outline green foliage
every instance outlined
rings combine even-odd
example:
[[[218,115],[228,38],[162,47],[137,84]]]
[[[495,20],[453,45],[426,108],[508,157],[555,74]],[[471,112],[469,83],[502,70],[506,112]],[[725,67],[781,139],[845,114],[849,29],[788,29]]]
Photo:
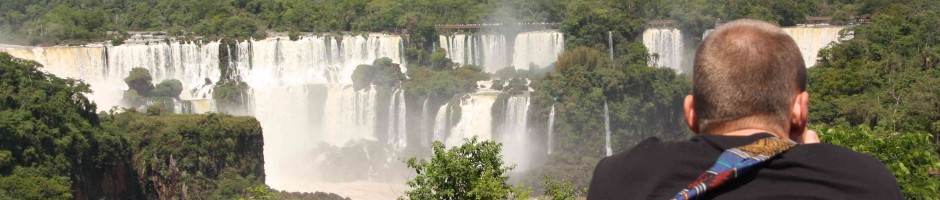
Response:
[[[528,91],[529,89],[528,84],[526,79],[520,78],[511,78],[508,83],[503,90],[504,91],[513,94],[520,94]]]
[[[569,180],[559,180],[552,178],[546,175],[543,179],[543,185],[545,189],[543,196],[545,196],[552,200],[571,200],[575,199],[584,195],[581,191],[576,188]]]
[[[901,3],[896,1],[862,1],[836,11],[845,21],[850,12],[871,13],[872,23],[845,29],[842,34],[851,35],[853,39],[841,42],[820,51],[818,64],[809,70],[810,83],[809,92],[813,95],[810,101],[810,122],[836,128],[823,128],[819,131],[823,141],[848,147],[860,152],[871,154],[886,164],[898,180],[905,195],[912,199],[940,199],[940,179],[938,175],[938,137],[940,133],[940,90],[936,87],[940,82],[940,63],[936,58],[940,57],[940,42],[936,28],[940,21],[939,5],[930,1],[913,1]]]
[[[505,79],[507,79],[507,80],[512,78],[517,77],[517,70],[513,67],[507,67],[496,71],[493,76],[494,77]]]
[[[612,136],[612,149],[616,152],[623,151],[642,140],[654,136],[666,140],[681,139],[691,135],[683,124],[682,98],[691,90],[688,78],[682,75],[676,75],[672,69],[647,67],[644,59],[631,60],[642,56],[625,55],[613,63],[605,54],[603,50],[584,47],[576,47],[561,54],[556,66],[557,72],[547,73],[544,78],[535,81],[530,85],[536,90],[532,94],[531,121],[536,122],[529,127],[547,127],[548,116],[553,105],[556,109],[555,122],[555,151],[550,155],[543,168],[543,173],[569,180],[578,188],[587,188],[591,171],[604,154],[604,103],[608,103]]]
[[[154,96],[167,97],[178,98],[183,90],[182,84],[179,80],[173,79],[167,79],[156,85],[151,91],[151,95]]]
[[[146,110],[148,115],[154,116],[159,115],[163,112],[161,107],[156,105],[151,105],[153,106],[148,106]]]
[[[124,80],[129,89],[125,91],[122,97],[122,101],[128,106],[132,108],[137,108],[148,104],[146,111],[152,115],[159,115],[162,110],[172,111],[175,105],[174,101],[179,99],[179,96],[183,90],[182,84],[179,80],[173,79],[168,79],[163,81],[155,86],[151,83],[152,79],[149,70],[142,68],[133,68],[129,74]]]
[[[96,106],[84,96],[91,92],[87,84],[71,79],[62,79],[39,70],[40,65],[32,61],[17,59],[5,53],[0,53],[0,115],[0,175],[0,198],[6,197],[30,199],[68,199],[74,197],[73,191],[92,197],[103,196],[99,188],[87,188],[106,180],[100,176],[105,170],[119,168],[125,153],[126,141],[114,132],[102,130],[99,117],[95,114]],[[117,184],[134,185],[118,180],[107,180]],[[133,198],[133,195],[127,195],[126,198]]]
[[[513,186],[507,183],[508,179],[506,173],[513,168],[504,166],[501,154],[501,145],[492,141],[484,141],[480,142],[475,138],[467,139],[463,145],[446,150],[442,143],[435,141],[433,145],[433,155],[428,160],[412,158],[407,161],[408,166],[414,169],[418,175],[407,183],[413,190],[406,192],[406,197],[410,199],[528,199],[528,190]]]
[[[244,113],[248,111],[244,109],[246,101],[245,100],[249,98],[247,91],[249,87],[247,83],[237,80],[228,80],[224,79],[217,84],[216,84],[213,90],[212,96],[216,103],[218,110],[222,110],[231,111],[235,114]]]
[[[454,63],[449,57],[448,59],[446,53],[447,52],[442,49],[438,49],[438,50],[430,54],[430,64],[432,69],[435,70],[440,71],[445,70],[449,70],[455,67],[456,63]]]
[[[871,155],[884,163],[897,179],[905,196],[912,199],[935,199],[940,198],[940,178],[936,175],[940,169],[940,162],[937,155],[937,145],[933,142],[931,134],[914,132],[902,133],[884,130],[871,130],[866,127],[862,126],[853,128],[847,127],[826,128],[822,127],[816,127],[822,142],[848,147],[856,151]]]
[[[375,60],[372,65],[360,65],[354,70],[352,75],[353,85],[356,90],[360,90],[368,88],[372,85],[381,86],[396,86],[401,81],[405,79],[404,75],[401,71],[399,64],[394,63],[390,58],[384,57]]]
[[[409,79],[403,81],[402,86],[408,93],[418,97],[429,97],[435,100],[449,100],[458,94],[471,93],[478,90],[477,81],[485,80],[489,78],[481,69],[475,66],[466,66],[450,69],[435,70],[428,67],[417,66],[409,68],[408,73]]]
[[[20,167],[15,168],[10,176],[4,176],[0,177],[0,199],[73,199],[70,189],[72,183],[69,177],[52,174],[48,173],[36,168]]]
[[[144,68],[133,68],[129,73],[128,77],[125,78],[124,81],[126,83],[130,90],[134,90],[138,94],[142,96],[150,96],[153,88],[152,79],[150,72]]]
[[[185,193],[190,198],[230,199],[249,194],[250,190],[263,183],[263,158],[262,151],[263,141],[260,123],[251,117],[236,117],[219,114],[197,115],[175,115],[171,114],[149,115],[133,112],[109,115],[102,123],[111,129],[123,131],[130,144],[127,151],[132,153],[130,160],[141,185],[147,191],[146,195],[152,198],[183,198]]]
[[[811,82],[809,92],[814,95],[810,102],[811,122],[816,123],[836,125],[841,124],[853,126],[864,125],[902,132],[927,132],[937,136],[940,132],[940,95],[940,88],[936,87],[940,82],[940,63],[937,58],[940,57],[940,41],[936,28],[940,21],[940,14],[937,10],[940,6],[920,1],[916,1],[908,5],[896,4],[879,8],[878,14],[873,16],[873,23],[850,28],[844,33],[852,33],[854,38],[820,51],[820,61],[809,72]]]

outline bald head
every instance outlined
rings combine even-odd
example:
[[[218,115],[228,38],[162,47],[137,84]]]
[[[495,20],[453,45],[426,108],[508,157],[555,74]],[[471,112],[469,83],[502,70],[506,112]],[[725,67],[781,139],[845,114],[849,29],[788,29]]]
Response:
[[[693,90],[694,106],[701,132],[709,133],[723,126],[732,126],[741,119],[750,119],[749,123],[763,123],[767,125],[779,125],[781,129],[788,129],[790,109],[796,95],[805,90],[806,84],[806,69],[798,47],[791,37],[776,26],[765,22],[753,20],[737,20],[722,25],[704,39],[697,52],[694,64],[694,81]]]

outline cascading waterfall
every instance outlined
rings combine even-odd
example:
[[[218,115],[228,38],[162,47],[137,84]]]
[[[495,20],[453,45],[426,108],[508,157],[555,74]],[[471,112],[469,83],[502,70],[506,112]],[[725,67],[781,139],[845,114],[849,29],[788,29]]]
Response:
[[[480,140],[487,140],[492,139],[492,106],[495,102],[499,92],[486,91],[484,92],[477,92],[466,96],[460,101],[461,115],[460,119],[451,129],[450,134],[447,138],[445,144],[448,146],[456,146],[463,143],[463,139],[478,136]]]
[[[438,141],[445,142],[447,134],[448,129],[450,126],[450,111],[449,113],[450,107],[448,102],[438,109],[435,119],[434,124],[434,135],[433,140]]]
[[[545,31],[525,32],[518,34],[515,38],[512,59],[513,66],[517,69],[529,69],[530,64],[543,68],[555,62],[564,49],[564,38],[562,33],[557,31],[551,30],[553,31]]]
[[[274,188],[293,191],[310,191],[315,188],[304,187],[324,176],[316,168],[319,154],[315,150],[320,143],[341,147],[350,142],[361,140],[376,140],[376,123],[381,117],[377,116],[377,87],[356,92],[351,86],[351,74],[359,64],[371,64],[376,58],[389,57],[396,63],[402,63],[401,37],[377,33],[363,36],[306,36],[294,41],[281,37],[239,42],[235,48],[230,66],[235,68],[233,75],[250,86],[250,109],[265,130],[265,156],[266,183]],[[404,99],[402,93],[391,99]],[[396,113],[399,108],[392,108],[391,112]],[[374,166],[379,169],[385,166]]]
[[[133,68],[137,67],[144,68],[149,70],[155,82],[168,79],[176,79],[182,82],[185,89],[192,92],[180,94],[182,99],[204,99],[211,98],[211,90],[214,83],[218,82],[221,75],[219,68],[219,42],[213,42],[203,45],[192,43],[172,42],[168,43],[134,44],[108,47],[108,61],[107,77],[126,77]]]
[[[610,126],[609,111],[607,102],[605,100],[604,105],[605,135],[605,146],[606,156],[608,156],[612,155],[611,140],[611,133]]]
[[[475,65],[482,66],[485,72],[494,72],[505,67],[512,66],[518,69],[528,69],[533,64],[539,67],[545,67],[556,61],[558,56],[564,49],[564,38],[562,33],[556,30],[546,30],[520,33],[514,37],[515,41],[509,44],[506,36],[498,34],[464,34],[440,35],[441,46],[447,53],[448,58],[463,65]],[[513,45],[511,49],[509,45]]]
[[[682,31],[678,29],[652,28],[650,29],[646,29],[643,34],[643,44],[649,49],[649,53],[657,55],[659,57],[650,61],[650,65],[654,66],[667,67],[674,69],[680,72],[682,71],[682,66],[684,46]]]
[[[326,159],[318,147],[323,144],[340,147],[359,140],[377,140],[378,120],[393,120],[390,139],[399,150],[407,146],[405,93],[401,89],[391,92],[389,118],[377,115],[380,103],[376,102],[380,90],[375,86],[362,90],[355,90],[351,85],[351,74],[357,65],[371,63],[376,58],[389,57],[396,63],[402,63],[402,42],[399,36],[372,34],[364,36],[307,36],[295,41],[278,37],[238,42],[228,46],[215,42],[169,42],[115,46],[69,47],[28,47],[1,45],[0,51],[8,52],[17,57],[36,60],[45,65],[44,70],[60,76],[86,80],[95,91],[93,98],[102,110],[119,105],[122,91],[126,89],[123,79],[133,67],[142,67],[151,71],[155,83],[167,79],[179,79],[184,85],[185,91],[175,110],[182,113],[229,112],[216,107],[211,95],[214,84],[223,78],[244,81],[249,87],[245,102],[244,114],[254,115],[264,128],[266,182],[274,188],[293,191],[310,191],[306,183],[319,181],[324,176],[317,167]],[[480,92],[470,94],[460,102],[461,120],[452,122],[455,113],[449,103],[439,107],[435,118],[428,98],[422,102],[422,140],[426,142],[432,139],[446,142],[450,146],[462,144],[464,138],[478,136],[483,140],[496,139],[510,146],[528,149],[513,152],[531,151],[527,122],[529,96],[523,95],[510,98],[502,131],[507,138],[493,138],[491,110],[500,92],[484,89]],[[506,66],[510,63],[545,65],[551,64],[563,49],[563,37],[556,31],[521,33],[512,43],[502,36],[475,36],[466,40],[473,44],[472,51],[481,65],[502,62],[491,66]],[[389,158],[379,158],[372,154],[370,160],[383,160],[388,162],[370,163],[368,169],[380,170],[396,160]],[[520,155],[507,155],[511,162],[525,166],[527,157]],[[222,77],[220,65],[228,67],[227,77]],[[219,61],[220,51],[229,55]],[[509,49],[516,49],[514,54],[508,53]]]
[[[392,94],[389,100],[388,109],[388,124],[387,133],[388,131],[387,138],[387,144],[397,146],[397,137],[396,133],[398,130],[396,124],[397,109],[396,105],[398,104],[398,100],[397,95],[401,90],[395,90]]]
[[[123,81],[123,77],[117,78],[111,78],[107,76],[107,53],[105,48],[100,46],[92,47],[39,47],[8,45],[0,45],[0,51],[8,53],[17,58],[27,59],[36,61],[44,66],[40,70],[65,78],[69,78],[80,79],[89,84],[94,93],[87,95],[90,100],[94,101],[97,105],[98,111],[108,110],[113,106],[119,106],[123,91],[127,88]]]
[[[94,93],[88,96],[98,104],[99,111],[107,110],[114,106],[122,106],[120,100],[124,91],[127,87],[123,80],[129,73],[132,68],[139,67],[150,70],[155,84],[167,79],[177,79],[183,83],[184,91],[181,95],[182,99],[186,100],[211,98],[211,89],[213,84],[219,80],[220,73],[218,55],[219,42],[210,42],[205,44],[194,42],[169,42],[167,43],[133,44],[117,46],[63,47],[31,47],[4,45],[0,46],[0,51],[7,52],[16,57],[34,60],[44,65],[43,70],[61,77],[80,79],[89,84]]]
[[[422,146],[426,147],[429,146],[430,137],[429,135],[431,134],[429,128],[431,126],[429,117],[429,113],[428,102],[429,98],[426,98],[423,103],[422,106],[422,118],[421,116],[422,123],[420,124],[421,128],[421,142]]]
[[[530,147],[529,142],[531,139],[529,135],[528,122],[528,114],[530,102],[528,95],[514,95],[508,99],[502,129],[501,137],[498,141],[504,144],[504,154],[509,162],[516,165],[518,170],[525,171],[531,167],[529,161],[532,156],[528,154],[535,148]]]
[[[402,91],[398,93],[397,100],[397,114],[396,118],[397,126],[397,140],[398,138],[397,144],[399,150],[404,149],[407,145],[406,115],[407,111],[405,99],[404,94],[404,90],[400,90]]]
[[[814,66],[817,60],[819,50],[829,46],[831,43],[840,41],[839,33],[844,27],[826,27],[793,27],[783,28],[783,30],[791,36],[797,44],[803,56],[806,67],[810,67]]]
[[[550,111],[548,124],[547,143],[547,154],[551,154],[553,150],[554,144],[554,134],[553,129],[554,131],[555,110],[555,105],[553,104]]]
[[[803,57],[806,67],[813,67],[817,61],[819,50],[828,46],[835,42],[851,39],[852,38],[840,38],[839,32],[846,27],[840,26],[820,26],[816,27],[782,27],[783,31],[790,35],[794,40],[799,48]],[[703,38],[707,37],[713,31],[713,29],[708,29],[703,34]]]
[[[406,119],[406,104],[404,96],[404,90],[396,89],[390,99],[389,105],[388,130],[388,144],[395,146],[399,150],[400,150],[407,146]]]

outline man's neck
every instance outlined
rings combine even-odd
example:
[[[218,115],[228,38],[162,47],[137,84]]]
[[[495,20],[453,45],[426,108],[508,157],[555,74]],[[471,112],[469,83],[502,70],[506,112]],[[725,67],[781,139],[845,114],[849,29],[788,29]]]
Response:
[[[734,136],[748,136],[760,133],[769,133],[776,136],[777,137],[783,139],[789,139],[789,135],[785,134],[780,134],[780,132],[774,131],[769,129],[751,128],[748,128],[744,129],[739,129],[727,131],[716,131],[715,135]]]

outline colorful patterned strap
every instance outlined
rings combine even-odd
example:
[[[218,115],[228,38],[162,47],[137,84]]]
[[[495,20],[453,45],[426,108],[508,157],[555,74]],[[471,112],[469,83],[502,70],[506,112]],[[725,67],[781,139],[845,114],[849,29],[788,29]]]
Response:
[[[714,189],[737,178],[739,174],[743,174],[776,155],[796,146],[796,143],[787,139],[782,139],[775,137],[767,137],[743,146],[729,149],[723,152],[719,157],[716,163],[707,171],[698,176],[698,178],[677,194],[673,199],[678,200],[694,199],[709,190]]]

